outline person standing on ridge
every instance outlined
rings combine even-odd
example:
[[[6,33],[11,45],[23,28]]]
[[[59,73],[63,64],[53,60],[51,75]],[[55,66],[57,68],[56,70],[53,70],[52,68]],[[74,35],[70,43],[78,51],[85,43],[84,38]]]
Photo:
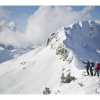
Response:
[[[96,62],[95,69],[94,77],[96,74],[96,72],[99,77],[100,64],[100,63]]]
[[[86,69],[87,75],[91,74],[91,76],[93,76],[93,72],[94,62],[90,61],[92,60],[87,60],[87,62],[83,62],[85,65],[86,63]],[[89,72],[90,69],[90,74]]]
[[[92,77],[93,75],[93,68],[95,65],[93,61],[89,60],[90,66],[90,71]]]

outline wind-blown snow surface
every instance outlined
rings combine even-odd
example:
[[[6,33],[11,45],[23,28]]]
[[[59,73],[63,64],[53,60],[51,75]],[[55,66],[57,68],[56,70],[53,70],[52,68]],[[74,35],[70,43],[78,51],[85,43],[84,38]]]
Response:
[[[100,92],[100,81],[99,77],[95,76],[85,76],[81,74],[85,71],[85,70],[84,66],[81,61],[85,61],[88,59],[90,59],[94,61],[100,61],[100,53],[96,51],[98,50],[99,52],[100,48],[100,32],[99,34],[100,29],[100,25],[93,22],[82,22],[69,26],[71,27],[65,27],[61,29],[56,32],[50,37],[51,41],[49,42],[48,47],[46,44],[42,46],[15,59],[0,64],[0,93],[2,94],[7,93],[16,93],[18,94],[23,93],[27,93],[42,94],[43,91],[45,87],[49,87],[51,91],[52,94],[79,94],[99,94]],[[66,75],[69,69],[70,70],[72,76],[76,77],[76,80],[69,83],[61,84],[60,82],[60,78],[62,73],[62,69],[66,69],[64,70]],[[60,45],[63,45],[69,52],[68,56],[63,62],[61,55],[56,55],[56,51]],[[81,84],[83,85],[81,87],[80,83]],[[70,60],[71,62],[68,61]]]

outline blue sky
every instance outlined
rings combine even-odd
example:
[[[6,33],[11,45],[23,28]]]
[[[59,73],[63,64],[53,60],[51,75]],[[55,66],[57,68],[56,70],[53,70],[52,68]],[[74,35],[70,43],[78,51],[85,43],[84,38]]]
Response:
[[[26,27],[26,23],[29,16],[31,16],[31,14],[33,14],[38,8],[38,6],[5,6],[4,8],[8,10],[10,12],[9,17],[8,19],[11,20],[15,21],[17,24],[18,30],[19,28],[22,32]]]
[[[38,10],[39,6],[4,6],[4,8],[10,12],[9,15],[8,20],[12,20],[16,22],[17,26],[17,28],[21,31],[22,31],[26,28],[27,20],[34,12]],[[99,19],[100,17],[100,13],[99,15],[100,9],[99,5],[98,7],[97,5],[94,9],[89,12],[92,16],[94,19]],[[71,6],[73,10],[78,11],[82,10],[84,7],[85,6]]]

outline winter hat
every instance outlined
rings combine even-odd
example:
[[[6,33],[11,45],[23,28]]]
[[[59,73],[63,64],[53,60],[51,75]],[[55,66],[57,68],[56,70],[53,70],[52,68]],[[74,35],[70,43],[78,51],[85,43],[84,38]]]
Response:
[[[89,60],[89,62],[92,62],[92,60]]]

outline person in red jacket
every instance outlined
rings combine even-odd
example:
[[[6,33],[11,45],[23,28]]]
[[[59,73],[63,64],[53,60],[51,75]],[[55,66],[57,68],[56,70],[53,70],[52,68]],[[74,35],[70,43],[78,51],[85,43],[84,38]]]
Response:
[[[96,74],[96,72],[99,77],[100,64],[100,63],[96,62],[95,66],[95,70],[94,77]]]

